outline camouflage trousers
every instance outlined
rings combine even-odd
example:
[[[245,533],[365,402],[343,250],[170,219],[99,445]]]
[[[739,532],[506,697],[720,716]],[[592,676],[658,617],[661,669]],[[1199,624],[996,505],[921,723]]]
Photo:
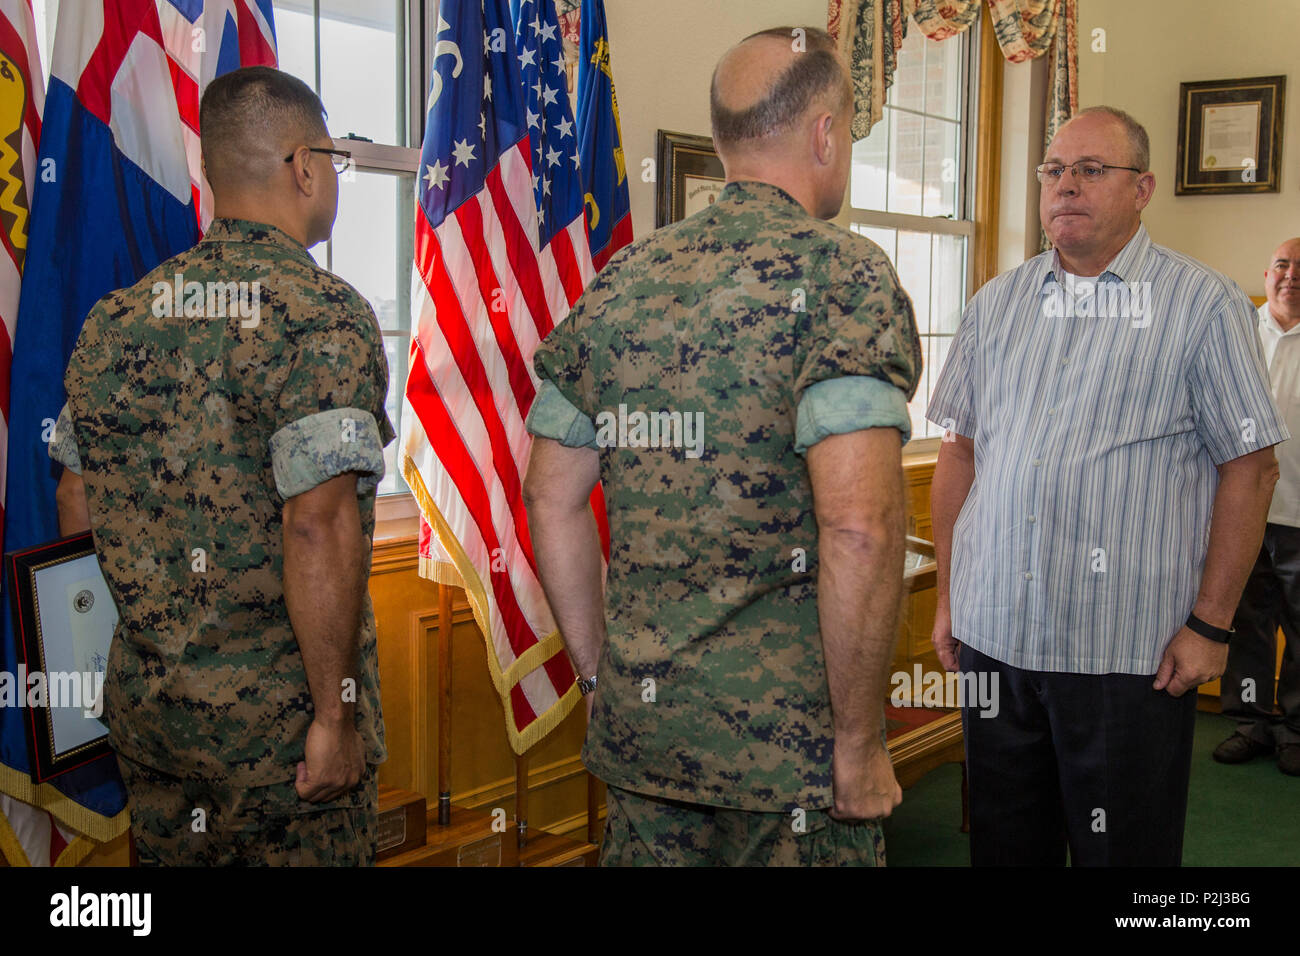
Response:
[[[879,819],[850,823],[834,820],[826,810],[807,810],[800,819],[790,812],[754,812],[686,803],[635,793],[611,786],[607,788],[607,819],[599,860],[600,866],[885,866],[884,834]]]
[[[118,755],[117,760],[130,800],[131,829],[140,866],[372,866],[374,861],[378,802],[376,767],[368,765],[358,788],[364,790],[363,806],[317,809],[298,799],[292,782],[251,789],[218,782],[182,779]]]

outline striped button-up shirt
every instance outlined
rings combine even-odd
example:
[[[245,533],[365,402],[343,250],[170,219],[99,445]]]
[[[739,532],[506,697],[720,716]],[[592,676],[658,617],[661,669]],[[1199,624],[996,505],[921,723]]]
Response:
[[[1154,674],[1166,645],[1184,624],[1196,600],[1206,555],[1218,465],[1289,438],[1270,391],[1252,303],[1232,281],[1188,257],[1152,243],[1142,226],[1097,280],[1064,274],[1055,252],[1044,253],[989,282],[970,300],[927,410],[932,422],[974,441],[975,478],[953,530],[950,600],[954,638],[998,660],[1025,669],[1063,672]]]

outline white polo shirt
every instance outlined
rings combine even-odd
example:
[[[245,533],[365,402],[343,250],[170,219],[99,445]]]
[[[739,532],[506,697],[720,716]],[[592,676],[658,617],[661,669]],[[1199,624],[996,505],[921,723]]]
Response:
[[[1259,319],[1258,328],[1276,404],[1281,412],[1289,431],[1294,435],[1300,435],[1300,323],[1284,332],[1272,316],[1267,301],[1258,308]],[[1300,528],[1300,441],[1284,441],[1274,448],[1279,463],[1280,477],[1275,488],[1267,521]]]

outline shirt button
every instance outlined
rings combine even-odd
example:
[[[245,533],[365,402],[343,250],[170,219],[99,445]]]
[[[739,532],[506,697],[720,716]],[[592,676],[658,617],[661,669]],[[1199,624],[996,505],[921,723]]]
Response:
[[[1031,572],[1026,572],[1024,576],[1026,580],[1032,580],[1033,576]]]
[[[1035,467],[1039,467],[1041,464],[1041,460],[1037,459],[1036,459],[1032,461],[1032,466]]]
[[[1048,413],[1049,417],[1055,415],[1056,409],[1049,409]]]
[[[1033,515],[1029,515],[1027,519],[1030,524],[1031,524],[1035,523],[1036,519],[1037,518]]]
[[[1062,366],[1067,366],[1069,362],[1068,358],[1064,358],[1060,361]]]

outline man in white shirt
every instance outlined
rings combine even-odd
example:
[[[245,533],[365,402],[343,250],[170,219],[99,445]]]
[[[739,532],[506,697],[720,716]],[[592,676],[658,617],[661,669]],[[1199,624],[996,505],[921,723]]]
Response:
[[[1289,441],[1276,447],[1280,476],[1273,495],[1261,550],[1234,618],[1235,630],[1221,687],[1222,712],[1238,721],[1237,730],[1212,753],[1222,763],[1241,763],[1277,751],[1279,770],[1300,777],[1300,442]],[[1277,247],[1265,276],[1267,302],[1258,309],[1258,327],[1276,403],[1293,435],[1300,426],[1300,238],[1292,238]],[[1275,695],[1282,714],[1274,713],[1274,679],[1276,660],[1276,631],[1281,626],[1287,643]]]

